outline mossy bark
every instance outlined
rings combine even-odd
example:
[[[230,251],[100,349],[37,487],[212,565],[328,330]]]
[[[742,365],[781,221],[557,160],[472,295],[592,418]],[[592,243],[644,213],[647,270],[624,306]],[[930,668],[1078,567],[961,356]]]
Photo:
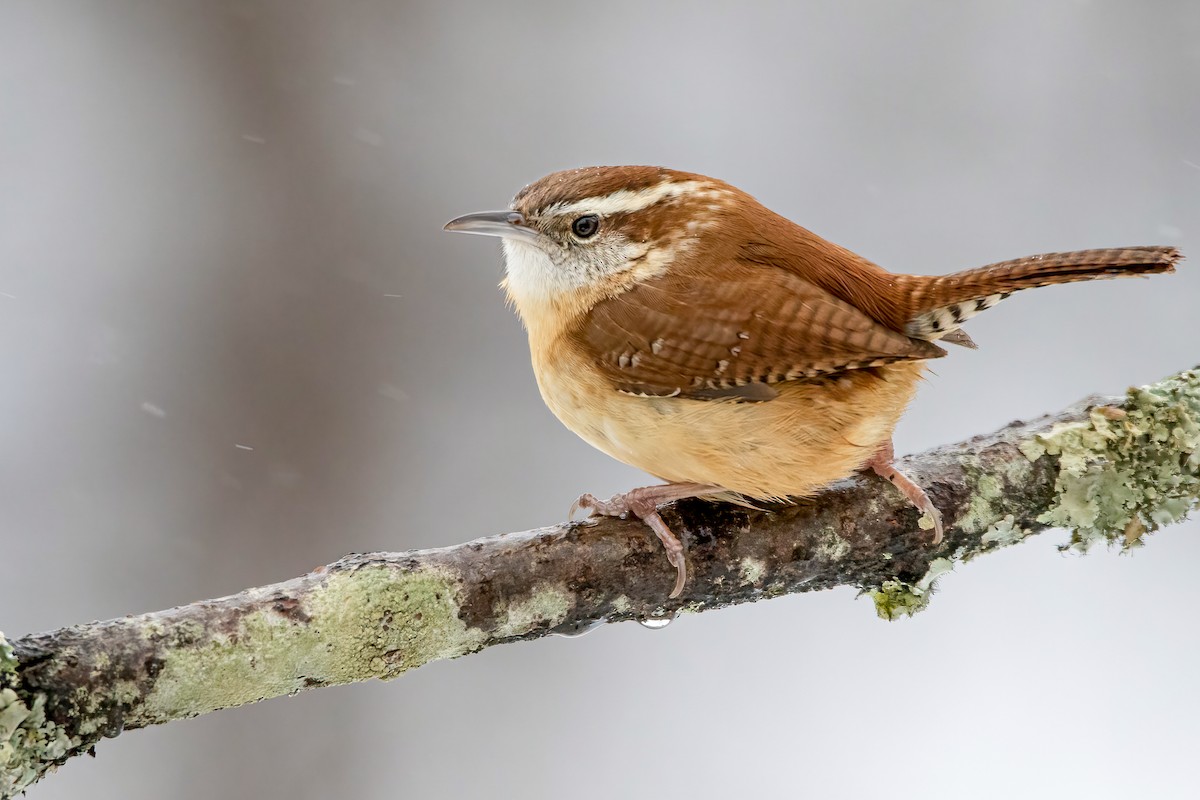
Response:
[[[688,500],[662,510],[664,517],[687,544],[690,579],[680,599],[667,601],[674,574],[657,542],[640,522],[609,519],[496,536],[438,550],[354,555],[291,581],[156,613],[61,629],[6,642],[0,634],[0,796],[17,793],[58,764],[121,732],[311,688],[397,675],[431,661],[461,656],[498,643],[578,632],[595,624],[705,610],[795,592],[852,585],[873,596],[879,615],[890,620],[924,608],[936,577],[963,562],[1052,526],[1070,526],[1078,548],[1102,539],[1128,547],[1139,545],[1145,533],[1180,518],[1196,504],[1200,485],[1200,375],[1189,370],[1121,398],[1094,398],[1058,414],[909,458],[902,468],[928,491],[948,522],[945,541],[934,547],[912,508],[889,484],[868,475],[840,482],[807,502],[761,509]]]

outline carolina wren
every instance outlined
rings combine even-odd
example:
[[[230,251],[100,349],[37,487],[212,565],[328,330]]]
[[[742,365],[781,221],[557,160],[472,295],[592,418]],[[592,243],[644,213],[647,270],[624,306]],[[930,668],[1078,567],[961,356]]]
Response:
[[[925,491],[893,467],[891,433],[918,386],[926,361],[946,355],[938,340],[974,348],[960,324],[1021,289],[1091,279],[1170,272],[1181,255],[1172,246],[1104,249],[1031,256],[943,276],[896,275],[772,212],[747,194],[717,179],[657,167],[625,166],[558,171],[520,190],[508,211],[471,214],[450,221],[445,230],[501,237],[508,271],[502,285],[527,329],[535,375],[545,404],[570,429],[599,450],[668,482],[602,500],[584,494],[575,505],[605,515],[636,514],[660,537],[678,576],[670,597],[679,596],[687,577],[683,548],[656,510],[663,503],[688,497],[773,501],[804,497],[858,470],[869,469],[890,481],[933,521],[935,545],[943,536],[940,515]]]

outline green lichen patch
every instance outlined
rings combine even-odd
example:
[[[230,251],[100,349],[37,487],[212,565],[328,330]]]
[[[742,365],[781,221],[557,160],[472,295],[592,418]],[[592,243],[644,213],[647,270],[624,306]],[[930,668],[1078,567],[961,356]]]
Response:
[[[511,603],[507,609],[497,608],[497,616],[503,616],[504,621],[497,627],[496,636],[503,637],[514,637],[523,635],[536,628],[549,629],[561,624],[566,618],[575,600],[561,588],[542,587],[534,591],[527,600]]]
[[[937,558],[932,561],[926,574],[914,584],[896,579],[884,581],[880,587],[868,592],[874,602],[877,614],[882,619],[891,621],[905,617],[910,617],[926,608],[932,595],[936,589],[936,582],[939,577],[953,570],[954,562],[946,558]]]
[[[1058,460],[1055,504],[1037,520],[1073,531],[1069,547],[1083,552],[1096,542],[1117,543],[1126,548],[1140,543],[1142,533],[1181,520],[1200,498],[1200,373],[1189,370],[1150,386],[1130,389],[1122,407],[1103,406],[1091,409],[1087,420],[1059,425],[1021,445],[1021,451],[1031,462],[1047,454]]]
[[[947,558],[936,558],[930,564],[928,571],[918,582],[915,589],[926,594],[930,594],[933,590],[936,580],[943,575],[953,570],[955,564]]]
[[[1006,488],[1026,485],[1031,479],[1033,468],[1029,461],[1018,459],[1002,461],[998,464],[989,464],[986,472],[982,466],[970,463],[964,464],[967,484],[970,489],[970,498],[964,513],[955,521],[954,526],[969,534],[981,534],[987,532],[1010,514],[1010,492]]]
[[[917,591],[912,585],[897,579],[885,580],[878,589],[870,590],[869,594],[874,602],[877,614],[882,619],[890,621],[913,615],[924,609],[928,603],[928,595]]]
[[[284,614],[270,607],[243,616],[234,630],[221,634],[212,633],[204,644],[167,650],[162,669],[142,709],[147,722],[164,721],[298,691],[304,688],[364,680],[374,677],[391,679],[409,669],[434,660],[462,655],[479,648],[486,637],[482,631],[467,627],[458,616],[457,581],[450,573],[428,566],[408,573],[385,565],[374,565],[332,575],[297,608],[289,606]]]
[[[1030,532],[1015,523],[1014,515],[1008,514],[987,529],[981,537],[981,542],[987,545],[992,545],[996,547],[1002,547],[1018,543],[1024,539]]]
[[[997,516],[993,504],[1003,497],[1003,485],[997,477],[989,474],[981,474],[976,470],[967,469],[968,478],[973,485],[966,512],[957,520],[956,525],[967,533],[978,533],[987,529]]]
[[[17,661],[15,657],[13,648],[4,635],[0,630],[0,675],[7,673],[14,673],[17,668]]]
[[[741,580],[744,584],[754,585],[758,585],[761,581],[766,573],[767,566],[765,562],[759,559],[748,557],[744,557],[739,564],[739,573]]]
[[[850,544],[832,527],[826,526],[821,531],[820,536],[816,542],[816,553],[823,558],[832,561],[836,561],[846,556],[851,550]]]
[[[27,703],[12,688],[0,688],[0,797],[12,797],[24,790],[66,758],[67,753],[78,744],[62,728],[46,718],[44,709],[46,696],[39,694]]]
[[[18,662],[11,645],[0,631],[0,798],[13,797],[22,792],[65,759],[69,751],[79,745],[79,740],[69,736],[63,728],[47,718],[45,712],[46,696],[40,693],[30,696],[18,693],[15,687]]]

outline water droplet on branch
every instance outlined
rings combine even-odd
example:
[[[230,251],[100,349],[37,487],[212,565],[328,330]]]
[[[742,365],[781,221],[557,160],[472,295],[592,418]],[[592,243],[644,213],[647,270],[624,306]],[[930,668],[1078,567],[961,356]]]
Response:
[[[649,629],[656,630],[660,630],[666,627],[677,617],[675,611],[665,615],[659,615],[643,617],[637,620],[640,625]]]

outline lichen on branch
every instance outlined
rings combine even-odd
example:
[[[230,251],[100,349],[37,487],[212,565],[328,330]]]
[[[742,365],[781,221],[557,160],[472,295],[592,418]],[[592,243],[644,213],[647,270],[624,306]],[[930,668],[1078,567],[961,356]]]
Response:
[[[652,535],[636,520],[605,519],[492,537],[438,550],[354,555],[287,582],[164,611],[26,636],[10,644],[0,634],[0,797],[18,792],[57,765],[124,731],[318,687],[378,678],[391,679],[431,661],[462,656],[495,644],[581,631],[603,622],[667,617],[800,592],[852,585],[873,598],[878,615],[891,620],[925,608],[939,576],[985,553],[1018,543],[1049,527],[1067,526],[1078,549],[1102,540],[1128,547],[1195,507],[1200,489],[1200,374],[1190,370],[1118,398],[1093,398],[1063,412],[906,459],[902,468],[926,489],[948,522],[945,541],[935,547],[908,501],[884,480],[865,475],[839,482],[811,500],[759,509],[690,499],[664,508],[662,514],[687,545],[691,579],[678,600],[667,600],[674,573]]]
[[[1126,550],[1142,546],[1147,533],[1183,519],[1200,499],[1200,374],[1193,368],[1149,386],[1129,388],[1124,399],[1096,400],[1083,404],[1082,412],[1065,416],[1043,430],[1034,430],[1015,444],[1031,465],[1049,459],[1056,469],[1053,493],[1044,511],[1036,516],[1037,526],[1070,529],[1071,541],[1062,548],[1085,552],[1095,543],[1115,544]],[[993,549],[1019,543],[1034,530],[1020,525],[1011,513],[1000,517],[994,502],[1006,498],[1003,477],[1020,479],[1025,465],[1013,461],[1004,476],[988,473],[975,476],[973,497],[967,513],[956,521],[956,527],[968,531],[982,531],[976,548],[969,542],[955,549],[950,557],[933,560],[927,573],[913,584],[894,578],[867,589],[881,618],[891,620],[916,613],[926,608],[937,578],[955,566]]]
[[[1032,461],[1047,454],[1059,460],[1055,505],[1039,516],[1039,522],[1072,530],[1071,548],[1084,552],[1096,542],[1118,543],[1126,548],[1142,544],[1144,533],[1181,520],[1195,505],[1200,494],[1200,393],[1196,371],[1187,371],[1147,387],[1131,388],[1121,406],[1104,405],[1091,408],[1086,419],[1056,424],[1048,433],[1033,435],[1020,449]]]
[[[22,791],[38,779],[48,767],[65,759],[79,740],[68,735],[64,727],[46,718],[45,711],[46,695],[42,693],[19,693],[13,686],[19,686],[16,676],[18,664],[11,645],[0,631],[0,797],[11,797]]]

